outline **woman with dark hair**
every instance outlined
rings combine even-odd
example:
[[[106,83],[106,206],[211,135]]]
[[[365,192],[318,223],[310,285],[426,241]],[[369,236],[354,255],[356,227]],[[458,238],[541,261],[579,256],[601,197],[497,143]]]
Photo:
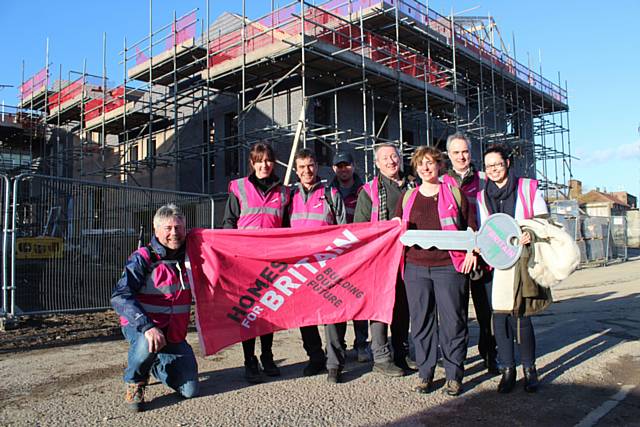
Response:
[[[497,302],[505,297],[496,284],[488,281],[488,293],[491,297],[493,312],[493,324],[498,353],[498,362],[502,377],[497,390],[500,393],[509,393],[515,385],[516,379],[514,351],[514,341],[518,342],[520,349],[520,356],[524,373],[524,387],[527,392],[536,392],[538,385],[538,379],[535,363],[535,335],[530,316],[533,312],[526,307],[528,298],[520,297],[517,301],[511,297],[503,307],[512,307],[508,310],[502,308],[503,304]],[[539,190],[537,180],[517,177],[511,172],[509,156],[503,146],[495,144],[485,150],[484,159],[487,181],[486,188],[477,193],[480,222],[483,223],[490,214],[504,213],[518,220],[528,219],[548,213],[547,206]],[[531,243],[531,235],[524,231],[520,243],[524,245]]]
[[[433,379],[437,358],[437,348],[440,343],[446,375],[446,393],[457,397],[462,391],[462,383],[468,340],[467,318],[468,288],[466,275],[477,265],[477,255],[473,252],[440,250],[436,248],[424,249],[414,246],[406,248],[404,277],[409,308],[412,334],[419,371],[419,383],[412,389],[420,393],[430,393],[433,388]],[[435,147],[422,146],[417,148],[411,159],[412,166],[423,182],[418,188],[408,190],[401,199],[396,209],[395,215],[407,221],[408,229],[427,230],[465,230],[468,226],[476,230],[476,221],[469,204],[458,188],[439,181],[439,176],[444,167],[442,153]]]
[[[281,228],[284,213],[289,200],[289,189],[284,186],[274,172],[276,159],[274,151],[270,145],[260,142],[253,145],[250,151],[249,165],[251,170],[250,176],[231,181],[229,187],[229,197],[227,201],[223,223],[223,228],[251,229],[272,228]],[[262,373],[255,354],[255,338],[247,340],[242,343],[245,363],[245,377],[249,383],[258,383],[264,380],[262,372],[268,376],[280,376],[280,371],[274,362],[272,350],[273,333],[260,336]]]

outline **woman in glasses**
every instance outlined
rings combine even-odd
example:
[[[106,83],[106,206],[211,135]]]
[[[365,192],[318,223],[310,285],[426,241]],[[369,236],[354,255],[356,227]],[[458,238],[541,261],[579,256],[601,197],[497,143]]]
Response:
[[[533,325],[529,316],[531,311],[526,308],[525,298],[518,298],[517,293],[512,304],[510,300],[505,304],[497,301],[504,295],[497,287],[488,291],[492,298],[494,330],[497,345],[499,366],[502,376],[497,392],[508,393],[515,387],[516,377],[514,351],[514,341],[520,345],[520,356],[524,372],[524,387],[527,392],[536,392],[538,385],[538,379],[535,363],[535,338]],[[478,208],[481,225],[491,213],[504,213],[518,220],[544,215],[548,213],[546,204],[538,187],[538,182],[533,179],[516,177],[510,169],[510,161],[506,150],[502,145],[494,144],[485,149],[484,160],[487,181],[486,188],[478,193]],[[520,243],[524,245],[531,243],[531,237],[528,232],[524,232]],[[497,286],[497,284],[489,282],[489,286]],[[511,305],[511,310],[504,309]]]

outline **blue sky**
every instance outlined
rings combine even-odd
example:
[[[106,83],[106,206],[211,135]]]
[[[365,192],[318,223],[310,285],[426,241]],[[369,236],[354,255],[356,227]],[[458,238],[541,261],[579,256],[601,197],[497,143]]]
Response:
[[[556,83],[559,71],[563,83],[568,81],[572,154],[579,159],[573,159],[573,175],[588,189],[599,187],[610,191],[625,190],[637,196],[640,192],[640,66],[640,38],[637,33],[640,2],[633,0],[609,2],[557,0],[517,1],[432,0],[428,6],[443,14],[471,10],[463,15],[492,15],[496,21],[506,44],[512,46],[512,33],[515,33],[516,58],[526,65],[528,52],[534,69],[538,70],[541,55],[543,75]],[[103,32],[107,32],[107,75],[115,82],[121,82],[123,74],[119,56],[125,36],[130,44],[148,35],[149,19],[149,1],[140,0],[97,2],[74,0],[49,1],[39,0],[3,1],[0,26],[3,30],[2,63],[0,70],[0,84],[16,86],[0,90],[0,100],[15,106],[22,72],[23,59],[27,77],[44,67],[46,40],[49,36],[50,61],[53,65],[52,73],[57,79],[60,63],[65,78],[70,70],[80,71],[86,58],[88,73],[100,75],[102,71],[102,48]],[[154,29],[172,21],[174,9],[179,16],[197,7],[199,19],[205,16],[206,1],[155,0],[153,4]],[[212,21],[224,10],[241,12],[241,0],[210,1],[210,17]],[[271,0],[247,0],[247,12],[250,17],[260,16],[270,10]],[[275,0],[276,5],[286,2]]]

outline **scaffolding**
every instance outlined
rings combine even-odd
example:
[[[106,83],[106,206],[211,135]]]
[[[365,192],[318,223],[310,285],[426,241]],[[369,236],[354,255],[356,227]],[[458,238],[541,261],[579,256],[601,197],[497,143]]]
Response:
[[[443,16],[416,0],[333,0],[317,5],[304,0],[292,1],[252,20],[246,16],[244,0],[241,14],[226,12],[210,23],[209,0],[200,19],[197,8],[156,29],[150,17],[148,36],[130,45],[125,38],[120,54],[123,76],[121,84],[111,84],[103,65],[103,76],[89,75],[86,68],[63,81],[61,69],[56,83],[49,85],[50,65],[22,84],[20,109],[39,115],[48,131],[47,143],[57,148],[40,150],[47,171],[148,186],[202,192],[225,191],[228,181],[246,173],[248,148],[256,141],[270,141],[281,159],[288,157],[293,142],[314,149],[322,164],[338,149],[354,152],[361,172],[368,178],[375,172],[372,145],[386,141],[396,144],[407,157],[417,145],[428,144],[444,149],[445,138],[455,131],[465,131],[474,143],[473,156],[481,164],[483,148],[492,143],[507,144],[514,156],[514,165],[526,176],[537,177],[549,198],[568,191],[567,183],[571,178],[571,147],[566,83],[553,83],[509,53],[492,18]]]

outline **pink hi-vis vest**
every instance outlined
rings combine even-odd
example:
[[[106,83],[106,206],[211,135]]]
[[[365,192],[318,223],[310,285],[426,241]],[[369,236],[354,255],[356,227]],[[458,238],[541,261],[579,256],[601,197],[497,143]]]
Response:
[[[466,197],[471,209],[473,215],[476,215],[477,207],[477,194],[485,187],[486,181],[486,174],[480,171],[476,171],[471,181],[461,186],[459,186],[455,178],[448,174],[442,175],[442,182],[446,183],[454,187],[459,188]]]
[[[294,188],[291,198],[290,215],[290,227],[295,228],[311,227],[333,225],[337,223],[332,212],[330,203],[334,203],[338,190],[332,187],[330,193],[333,200],[327,201],[325,196],[326,192],[324,184],[316,185],[307,196],[306,203],[302,194],[301,184],[298,183]]]
[[[377,176],[370,181],[364,184],[362,188],[367,194],[371,200],[371,211],[370,222],[377,222],[379,217],[378,213],[379,209],[379,204],[378,182],[379,180]]]
[[[148,265],[150,270],[146,277],[145,283],[140,289],[135,298],[156,327],[162,329],[168,342],[177,343],[185,340],[190,317],[190,311],[192,299],[187,270],[175,260],[160,260],[155,253],[153,259],[148,248],[143,247],[135,251],[144,258]],[[123,326],[129,324],[124,317],[119,317]]]
[[[452,186],[442,183],[440,185],[438,201],[438,213],[442,230],[451,230],[455,231],[459,230],[460,225],[459,220],[459,207],[453,193]],[[407,201],[403,207],[402,220],[408,222],[412,208],[419,191],[416,187],[408,190]],[[466,251],[448,251],[456,271],[461,272],[464,261],[466,255]]]
[[[289,190],[286,186],[278,185],[266,194],[262,194],[251,182],[247,177],[231,181],[229,185],[229,192],[233,194],[239,200],[240,206],[240,213],[237,224],[237,229],[247,229],[278,228],[282,226],[282,219],[284,210],[289,200]]]
[[[515,213],[514,218],[517,219],[530,219],[534,217],[533,207],[534,205],[534,200],[538,185],[538,181],[534,179],[524,178],[519,178],[518,181]],[[482,189],[477,195],[480,224],[484,223],[484,222],[490,214],[488,208],[486,197],[486,190]]]

